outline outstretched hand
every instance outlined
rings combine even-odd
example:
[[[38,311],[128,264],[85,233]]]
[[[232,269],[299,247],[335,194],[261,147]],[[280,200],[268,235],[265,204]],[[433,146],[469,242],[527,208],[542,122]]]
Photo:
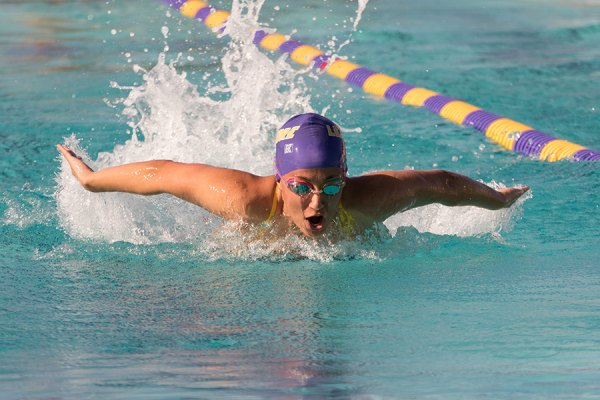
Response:
[[[504,188],[496,190],[504,196],[504,207],[508,207],[513,204],[516,200],[529,190],[529,186],[524,186],[522,187]]]
[[[94,171],[87,165],[74,152],[64,145],[58,143],[57,149],[64,157],[68,163],[71,169],[72,173],[80,183],[82,186],[86,187],[87,179]]]

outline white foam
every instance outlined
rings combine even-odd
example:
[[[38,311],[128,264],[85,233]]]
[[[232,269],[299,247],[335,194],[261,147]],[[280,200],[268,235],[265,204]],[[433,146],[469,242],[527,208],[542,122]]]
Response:
[[[334,232],[315,238],[306,237],[298,233],[290,233],[286,235],[277,234],[268,227],[262,227],[258,229],[239,222],[228,221],[219,226],[211,235],[207,235],[198,248],[203,257],[210,259],[235,259],[254,260],[267,259],[273,261],[277,260],[308,259],[320,262],[330,262],[334,260],[355,258],[376,260],[380,259],[378,246],[383,236],[376,234],[365,235],[361,240],[341,237]]]
[[[397,214],[384,222],[393,235],[399,227],[414,227],[420,232],[426,232],[441,235],[452,235],[462,237],[475,236],[485,234],[491,234],[498,235],[502,232],[507,232],[511,230],[515,220],[521,216],[524,202],[532,196],[531,192],[527,192],[509,208],[497,210],[490,210],[469,206],[449,207],[438,204],[434,204],[413,209]],[[506,186],[492,181],[488,185],[497,189]]]

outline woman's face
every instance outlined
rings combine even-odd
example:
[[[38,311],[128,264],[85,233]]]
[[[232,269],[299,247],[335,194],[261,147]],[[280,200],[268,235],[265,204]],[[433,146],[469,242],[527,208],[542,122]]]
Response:
[[[300,169],[292,171],[282,176],[279,184],[283,202],[283,215],[289,218],[306,236],[318,236],[323,234],[331,224],[337,214],[343,186],[344,173],[340,168],[328,168]],[[326,194],[336,191],[335,185],[339,186],[339,192],[333,195]],[[291,190],[295,187],[297,193]],[[297,194],[307,192],[303,195]],[[325,193],[323,191],[325,185]],[[304,190],[308,187],[308,191]]]

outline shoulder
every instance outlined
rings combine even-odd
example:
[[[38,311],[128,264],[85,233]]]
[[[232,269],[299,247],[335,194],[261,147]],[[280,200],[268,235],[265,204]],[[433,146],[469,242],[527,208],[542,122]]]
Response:
[[[266,221],[271,212],[272,207],[277,205],[274,201],[276,194],[276,181],[274,175],[266,176],[249,175],[244,177],[242,200],[244,204],[245,214],[245,219],[249,222],[261,222]]]

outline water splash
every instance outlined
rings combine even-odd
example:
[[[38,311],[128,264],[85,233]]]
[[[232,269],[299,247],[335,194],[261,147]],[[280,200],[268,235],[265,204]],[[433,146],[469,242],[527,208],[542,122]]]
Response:
[[[452,235],[460,237],[466,237],[487,234],[498,236],[501,232],[508,232],[513,228],[515,220],[522,215],[524,202],[533,196],[528,191],[509,208],[498,210],[488,210],[471,206],[451,207],[435,204],[417,208],[398,214],[385,221],[386,225],[393,235],[399,227],[414,227],[420,232],[426,232],[441,235]],[[495,182],[487,184],[495,189],[504,188],[505,186]]]
[[[270,226],[264,226],[258,229],[241,222],[228,221],[219,226],[212,234],[208,236],[200,243],[198,250],[202,257],[210,260],[221,259],[237,260],[241,259],[249,261],[254,260],[285,261],[301,259],[308,259],[324,263],[331,262],[335,260],[361,259],[380,260],[381,245],[390,237],[387,231],[382,233],[374,231],[364,235],[359,239],[347,237],[341,237],[333,231],[318,238],[306,237],[299,233],[290,233],[282,235]]]
[[[334,53],[335,54],[339,54],[344,47],[351,43],[353,33],[356,32],[364,11],[365,10],[369,0],[358,0],[357,10],[356,11],[356,15],[354,18],[353,26],[346,40],[338,46]],[[335,45],[335,36],[332,40],[333,45]]]
[[[215,164],[266,175],[272,173],[272,142],[276,128],[292,114],[311,111],[310,100],[301,77],[282,57],[273,61],[258,51],[252,43],[252,34],[257,28],[257,14],[254,10],[234,18],[227,31],[233,38],[221,62],[225,80],[206,93],[200,94],[196,86],[189,82],[186,73],[177,71],[178,57],[168,62],[166,53],[160,54],[157,64],[150,71],[134,65],[134,71],[143,76],[143,84],[135,87],[112,86],[129,91],[126,98],[118,101],[133,131],[130,139],[114,148],[111,152],[101,152],[96,160],[91,160],[74,135],[65,142],[94,169],[149,159],[171,159],[177,161]],[[148,243],[188,241],[198,236],[208,235],[219,220],[199,208],[168,196],[143,197],[120,193],[89,194],[71,176],[67,163],[62,161],[56,196],[62,225],[73,237],[114,242]],[[224,93],[229,97],[225,100],[216,99]]]

